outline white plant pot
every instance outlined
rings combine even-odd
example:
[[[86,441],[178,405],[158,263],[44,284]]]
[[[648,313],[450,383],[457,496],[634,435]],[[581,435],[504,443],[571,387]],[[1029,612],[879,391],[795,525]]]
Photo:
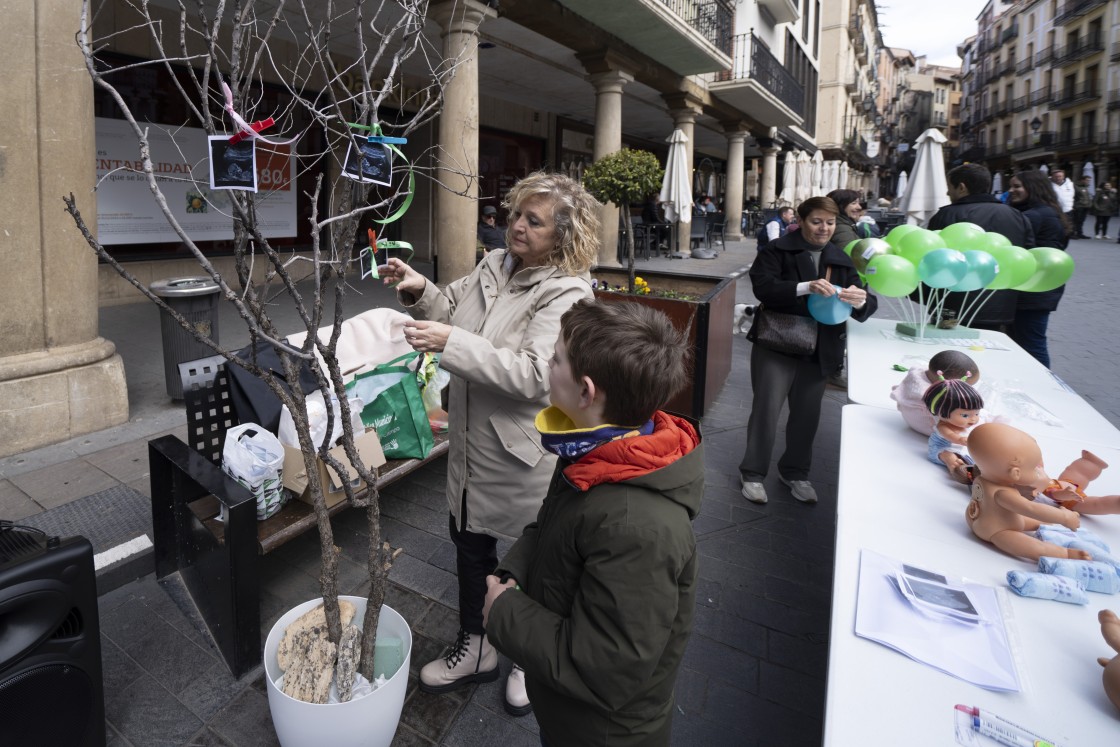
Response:
[[[380,656],[375,656],[375,675],[385,675],[387,682],[365,697],[345,703],[329,704],[313,704],[294,699],[284,693],[276,684],[282,673],[277,662],[277,649],[287,626],[304,614],[323,602],[316,598],[297,606],[281,617],[268,633],[263,653],[270,710],[277,737],[283,747],[318,747],[323,744],[332,747],[389,747],[395,734],[405,699],[412,643],[412,636],[407,621],[387,604],[382,606],[378,627],[378,648],[387,651],[395,647],[387,646],[395,639],[400,642],[401,663],[395,671],[380,671]],[[365,613],[366,598],[354,596],[339,596],[355,605],[354,622],[360,626]]]

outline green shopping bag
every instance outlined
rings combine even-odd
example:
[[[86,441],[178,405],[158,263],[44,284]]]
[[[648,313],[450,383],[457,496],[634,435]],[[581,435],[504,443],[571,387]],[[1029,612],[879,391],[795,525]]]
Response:
[[[396,359],[377,366],[371,371],[359,374],[346,387],[347,394],[361,399],[364,404],[361,417],[365,425],[376,429],[386,459],[426,458],[434,446],[434,440],[416,374],[409,366],[421,355],[416,352],[410,352]]]

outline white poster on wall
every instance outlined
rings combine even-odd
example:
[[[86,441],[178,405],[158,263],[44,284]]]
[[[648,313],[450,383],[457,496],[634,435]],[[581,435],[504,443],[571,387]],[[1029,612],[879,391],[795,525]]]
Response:
[[[141,170],[136,137],[126,121],[98,117],[95,121],[98,222],[98,239],[104,245],[175,242],[180,240],[160,210]],[[193,240],[228,240],[233,238],[229,191],[211,190],[207,133],[201,129],[147,125],[154,171],[170,210]],[[256,179],[259,192],[255,195],[258,224],[265,238],[297,236],[297,195],[294,187],[295,163],[292,146],[258,145],[256,149]]]

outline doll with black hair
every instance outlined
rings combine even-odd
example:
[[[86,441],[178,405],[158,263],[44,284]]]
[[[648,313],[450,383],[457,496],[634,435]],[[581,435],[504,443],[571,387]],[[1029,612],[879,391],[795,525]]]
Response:
[[[936,464],[943,464],[947,469],[951,478],[966,485],[971,483],[969,468],[973,462],[967,451],[967,440],[970,430],[980,422],[980,412],[983,407],[983,399],[976,389],[965,381],[972,375],[970,370],[961,378],[945,379],[942,371],[938,371],[939,380],[929,386],[922,398],[927,410],[938,419],[928,441],[928,458]]]

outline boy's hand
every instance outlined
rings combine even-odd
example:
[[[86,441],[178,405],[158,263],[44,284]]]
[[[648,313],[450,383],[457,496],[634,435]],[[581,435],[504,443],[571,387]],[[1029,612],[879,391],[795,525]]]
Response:
[[[498,576],[490,575],[486,577],[487,589],[482,613],[484,628],[487,624],[489,612],[493,604],[497,597],[506,591],[517,587],[517,581],[510,577],[504,584]]]

